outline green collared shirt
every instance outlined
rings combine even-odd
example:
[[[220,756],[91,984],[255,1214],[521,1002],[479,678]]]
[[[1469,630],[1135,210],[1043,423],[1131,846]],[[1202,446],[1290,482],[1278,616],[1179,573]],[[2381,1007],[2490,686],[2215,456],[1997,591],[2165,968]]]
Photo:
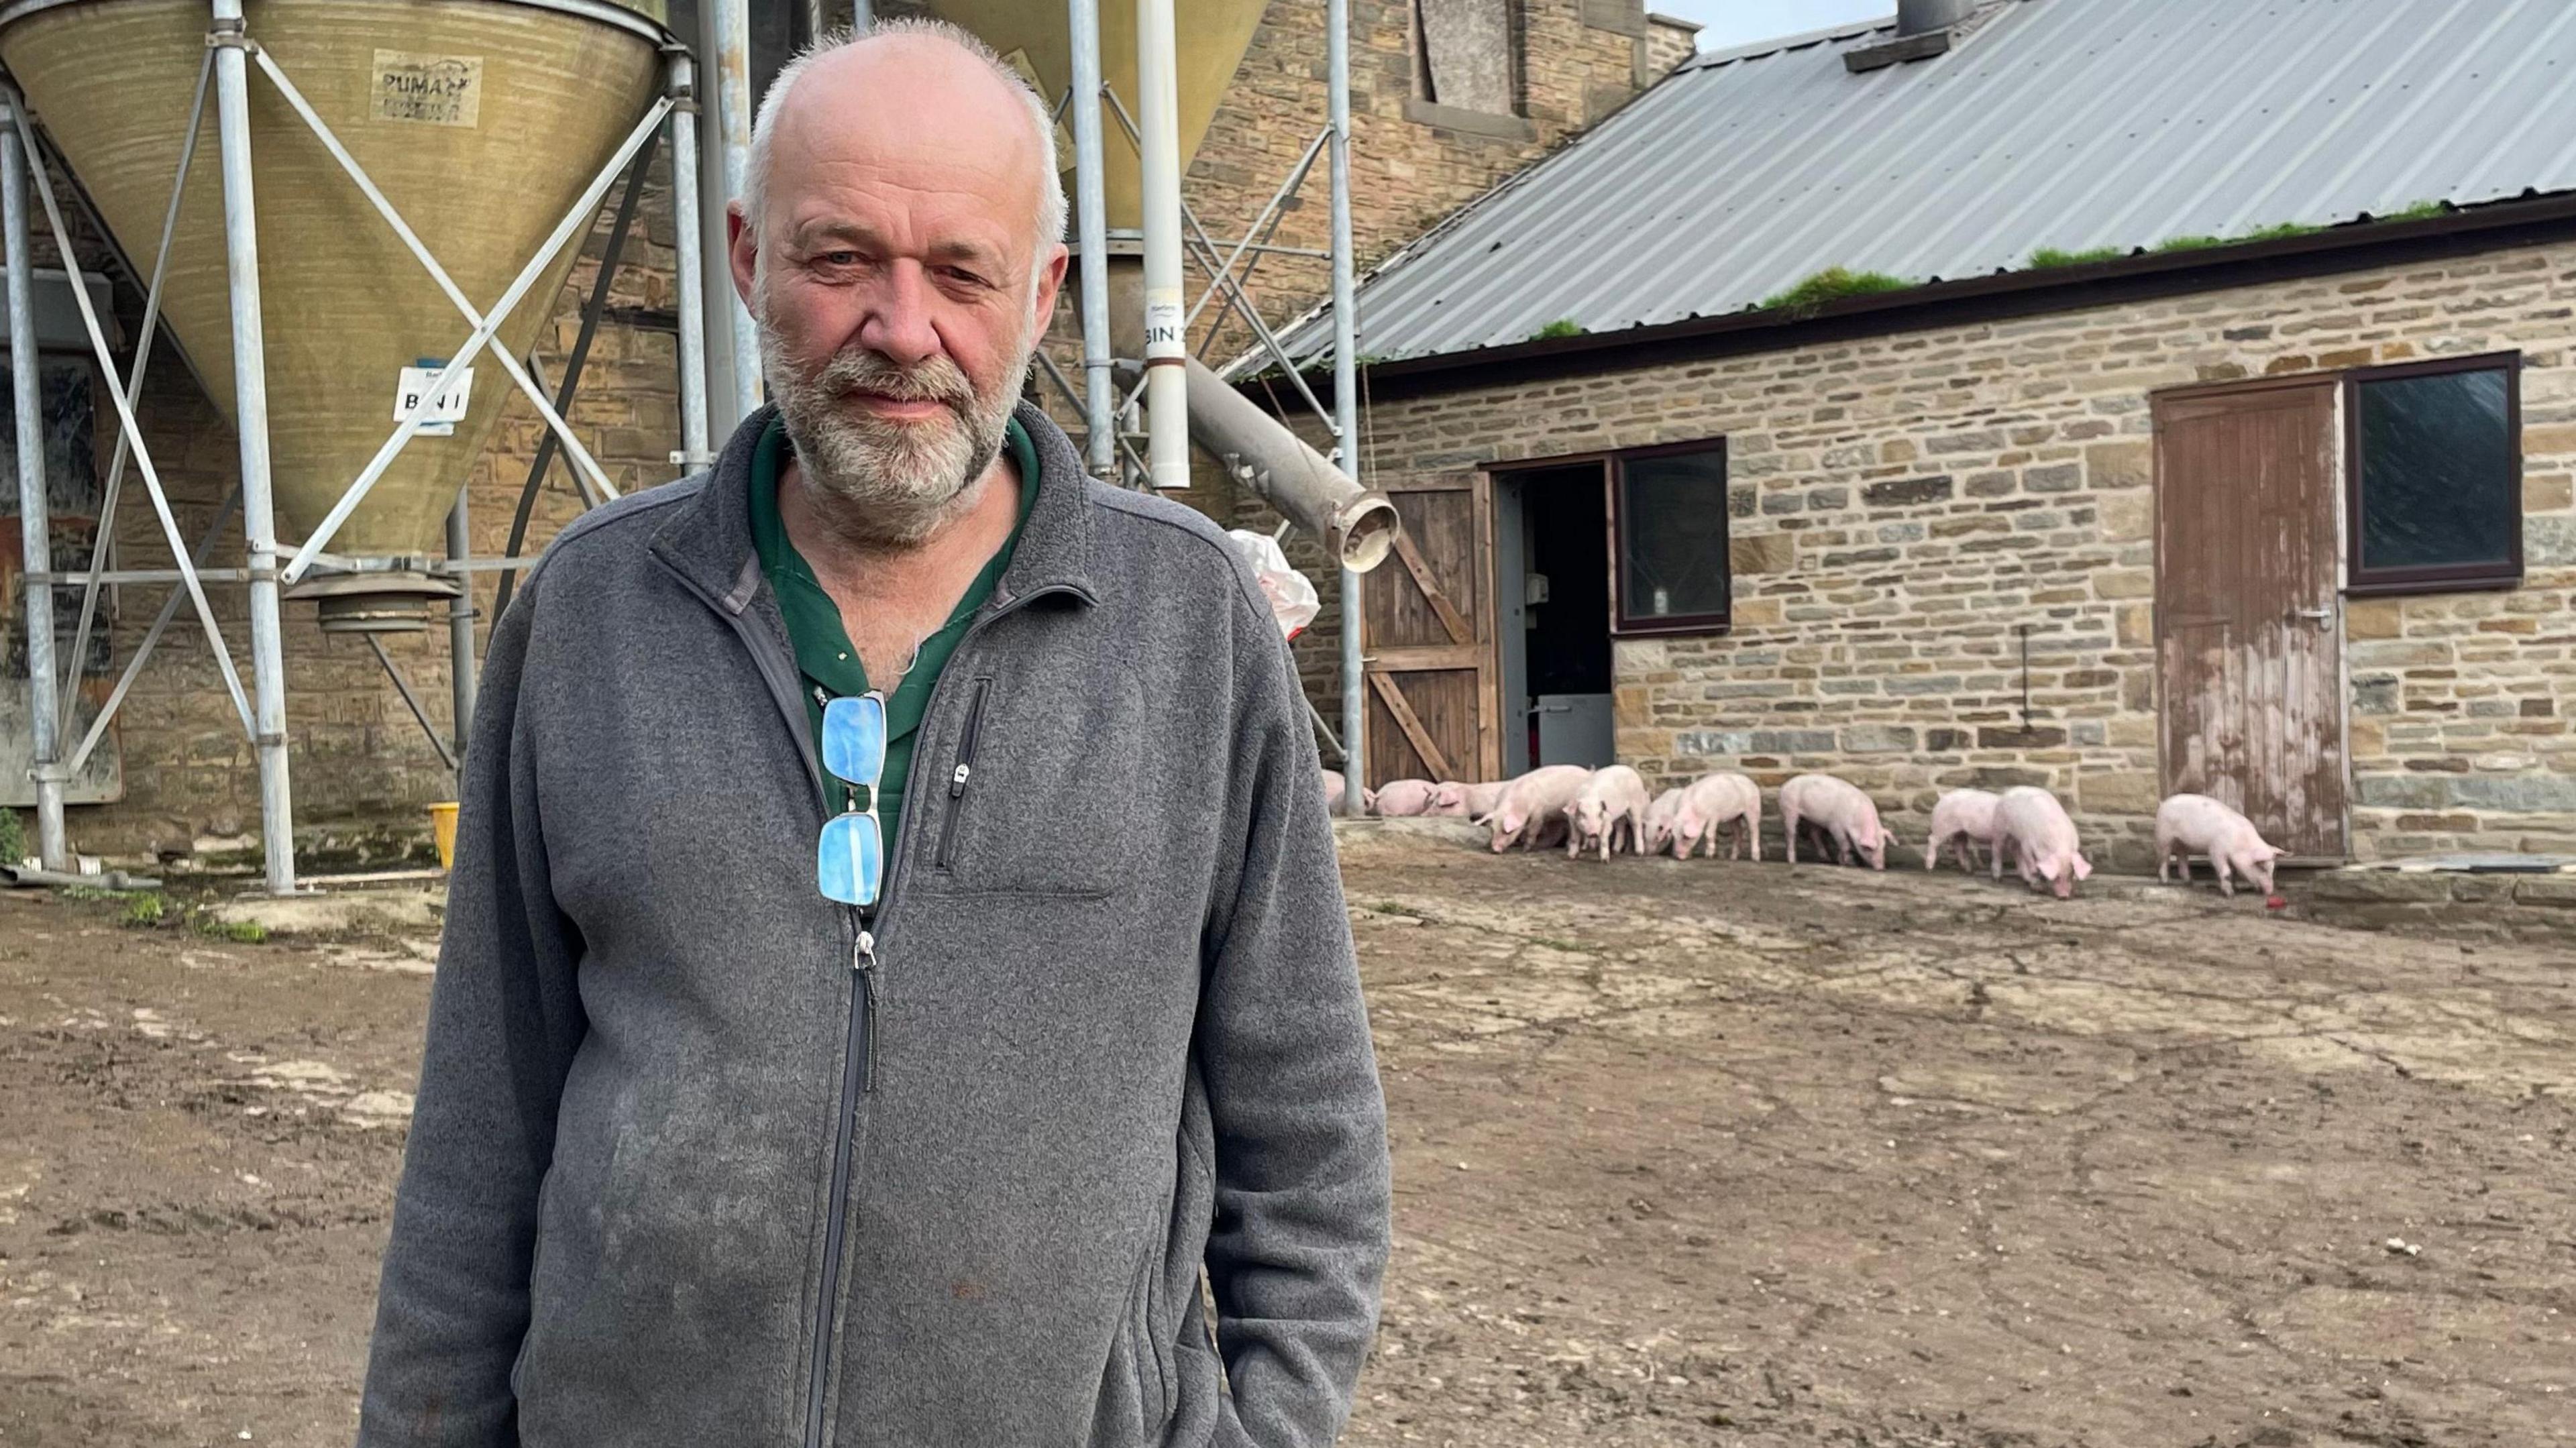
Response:
[[[788,537],[778,505],[778,482],[790,449],[782,423],[774,418],[758,440],[750,466],[750,521],[758,557],[778,603],[802,675],[810,734],[819,752],[824,708],[831,698],[866,694],[871,686],[857,649],[851,644],[839,609]],[[887,752],[876,803],[891,861],[917,729],[937,679],[977,611],[988,600],[1011,559],[1039,489],[1039,465],[1034,444],[1015,418],[1006,429],[1005,449],[1018,472],[1021,491],[1019,513],[1012,532],[965,590],[943,628],[922,640],[916,661],[887,699]],[[851,808],[855,791],[826,772],[827,797],[835,810]]]

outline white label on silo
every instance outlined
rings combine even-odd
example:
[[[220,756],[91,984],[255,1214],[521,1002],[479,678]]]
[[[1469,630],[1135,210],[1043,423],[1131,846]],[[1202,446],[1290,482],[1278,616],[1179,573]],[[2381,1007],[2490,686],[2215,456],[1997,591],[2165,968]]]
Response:
[[[456,424],[466,416],[473,370],[468,367],[458,370],[428,410],[416,432],[417,436],[453,436]],[[392,416],[398,422],[406,418],[436,380],[443,364],[434,362],[427,365],[401,367]]]
[[[1146,298],[1146,354],[1149,359],[1187,357],[1187,350],[1183,334],[1185,319],[1184,297],[1181,288],[1150,288]]]
[[[376,119],[462,127],[477,126],[483,61],[480,56],[439,56],[378,49],[373,52],[373,76],[370,87],[372,116]]]

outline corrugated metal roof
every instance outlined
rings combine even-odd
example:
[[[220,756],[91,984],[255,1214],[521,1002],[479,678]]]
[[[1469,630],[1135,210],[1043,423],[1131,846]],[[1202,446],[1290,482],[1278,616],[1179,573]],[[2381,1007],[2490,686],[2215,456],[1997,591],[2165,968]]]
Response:
[[[2012,0],[1950,54],[1853,75],[1841,55],[1892,33],[1892,25],[1855,26],[1698,58],[1592,131],[1438,226],[1377,269],[1360,293],[1361,354],[1386,361],[1519,343],[1561,319],[1594,334],[1741,311],[1835,265],[1922,282],[2025,268],[2035,249],[2147,248],[2181,236],[2236,236],[2281,224],[2329,225],[2438,200],[2461,206],[2576,188],[2576,4],[2568,0]],[[1286,336],[1301,362],[1329,352],[1329,320],[1310,315]]]

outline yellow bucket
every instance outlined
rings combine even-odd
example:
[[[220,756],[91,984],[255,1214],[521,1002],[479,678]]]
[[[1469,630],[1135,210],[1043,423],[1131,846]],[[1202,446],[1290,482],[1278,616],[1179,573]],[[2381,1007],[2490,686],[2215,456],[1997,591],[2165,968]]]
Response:
[[[452,869],[459,805],[455,802],[439,802],[427,805],[431,821],[440,869]]]

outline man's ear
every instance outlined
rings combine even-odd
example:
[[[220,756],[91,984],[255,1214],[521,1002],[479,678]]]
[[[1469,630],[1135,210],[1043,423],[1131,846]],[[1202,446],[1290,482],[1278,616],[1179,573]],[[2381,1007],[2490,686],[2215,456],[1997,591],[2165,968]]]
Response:
[[[757,316],[758,310],[753,301],[753,286],[759,259],[757,229],[750,224],[741,201],[728,202],[726,210],[729,270],[738,296]]]
[[[1032,340],[1043,337],[1049,329],[1068,267],[1069,249],[1060,242],[1053,242],[1046,260],[1037,270],[1033,303],[1034,325],[1032,331]]]

